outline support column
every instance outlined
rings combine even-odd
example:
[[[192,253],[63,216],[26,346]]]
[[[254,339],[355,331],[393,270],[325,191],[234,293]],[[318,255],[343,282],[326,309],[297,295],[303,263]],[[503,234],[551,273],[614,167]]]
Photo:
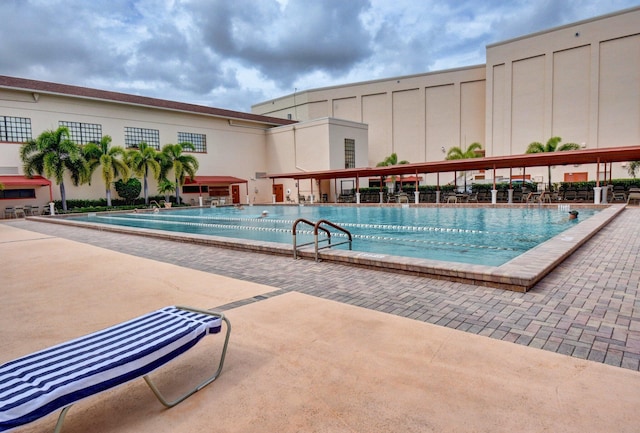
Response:
[[[601,203],[601,199],[602,187],[597,186],[595,187],[594,188],[594,204],[599,204]]]

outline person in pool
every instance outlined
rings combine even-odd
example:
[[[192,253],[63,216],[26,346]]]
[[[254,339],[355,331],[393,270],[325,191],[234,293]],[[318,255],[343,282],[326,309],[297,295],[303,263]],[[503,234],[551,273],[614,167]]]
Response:
[[[571,210],[570,212],[569,210],[569,220],[573,220],[578,218],[578,216],[579,212],[575,210]]]

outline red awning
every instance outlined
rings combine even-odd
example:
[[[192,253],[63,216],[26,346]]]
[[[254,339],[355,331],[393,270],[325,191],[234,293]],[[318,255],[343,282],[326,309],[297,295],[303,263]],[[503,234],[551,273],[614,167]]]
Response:
[[[39,186],[51,186],[51,181],[41,176],[33,176],[31,179],[25,176],[17,175],[2,175],[0,178],[0,183],[6,187],[15,187],[28,186],[32,187]]]
[[[248,183],[248,181],[243,179],[238,178],[231,176],[196,176],[192,181],[188,176],[185,181],[185,185],[227,185],[243,183]]]

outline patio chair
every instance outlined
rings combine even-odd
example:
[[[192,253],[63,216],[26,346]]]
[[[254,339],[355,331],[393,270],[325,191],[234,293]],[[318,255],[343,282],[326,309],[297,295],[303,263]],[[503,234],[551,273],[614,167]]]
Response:
[[[16,214],[15,209],[14,207],[5,207],[4,214],[4,218],[16,218]]]
[[[629,191],[627,198],[627,204],[632,204],[632,202],[634,202],[639,205],[640,205],[640,188],[631,188]]]
[[[61,430],[66,414],[72,405],[78,401],[138,378],[143,377],[159,401],[166,407],[173,407],[215,380],[221,374],[230,334],[230,324],[223,314],[183,307],[166,307],[159,310],[97,332],[52,347],[0,365],[0,432],[22,426],[56,411],[62,409],[55,428],[56,433]],[[167,401],[148,375],[191,348],[207,334],[221,332],[223,320],[226,325],[226,334],[217,369],[213,375],[174,401]]]
[[[23,206],[16,206],[15,209],[15,216],[18,217],[25,217],[25,213],[24,208]]]
[[[27,216],[31,216],[38,215],[38,206],[26,205],[24,207],[24,215]]]

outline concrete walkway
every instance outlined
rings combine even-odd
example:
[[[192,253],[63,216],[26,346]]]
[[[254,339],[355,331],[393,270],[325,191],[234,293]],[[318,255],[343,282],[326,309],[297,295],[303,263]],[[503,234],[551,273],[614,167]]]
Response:
[[[0,252],[4,266],[0,312],[0,362],[171,303],[226,310],[234,327],[225,371],[218,381],[173,410],[164,410],[139,380],[81,403],[70,412],[64,432],[105,431],[211,431],[230,432],[359,431],[510,431],[531,432],[638,431],[640,396],[640,304],[637,296],[640,274],[636,256],[640,243],[637,234],[640,211],[636,209],[626,211],[527,294],[308,261],[304,261],[23,221],[0,224]],[[198,376],[210,355],[205,344],[158,374],[170,388]],[[52,431],[54,415],[19,431]]]

